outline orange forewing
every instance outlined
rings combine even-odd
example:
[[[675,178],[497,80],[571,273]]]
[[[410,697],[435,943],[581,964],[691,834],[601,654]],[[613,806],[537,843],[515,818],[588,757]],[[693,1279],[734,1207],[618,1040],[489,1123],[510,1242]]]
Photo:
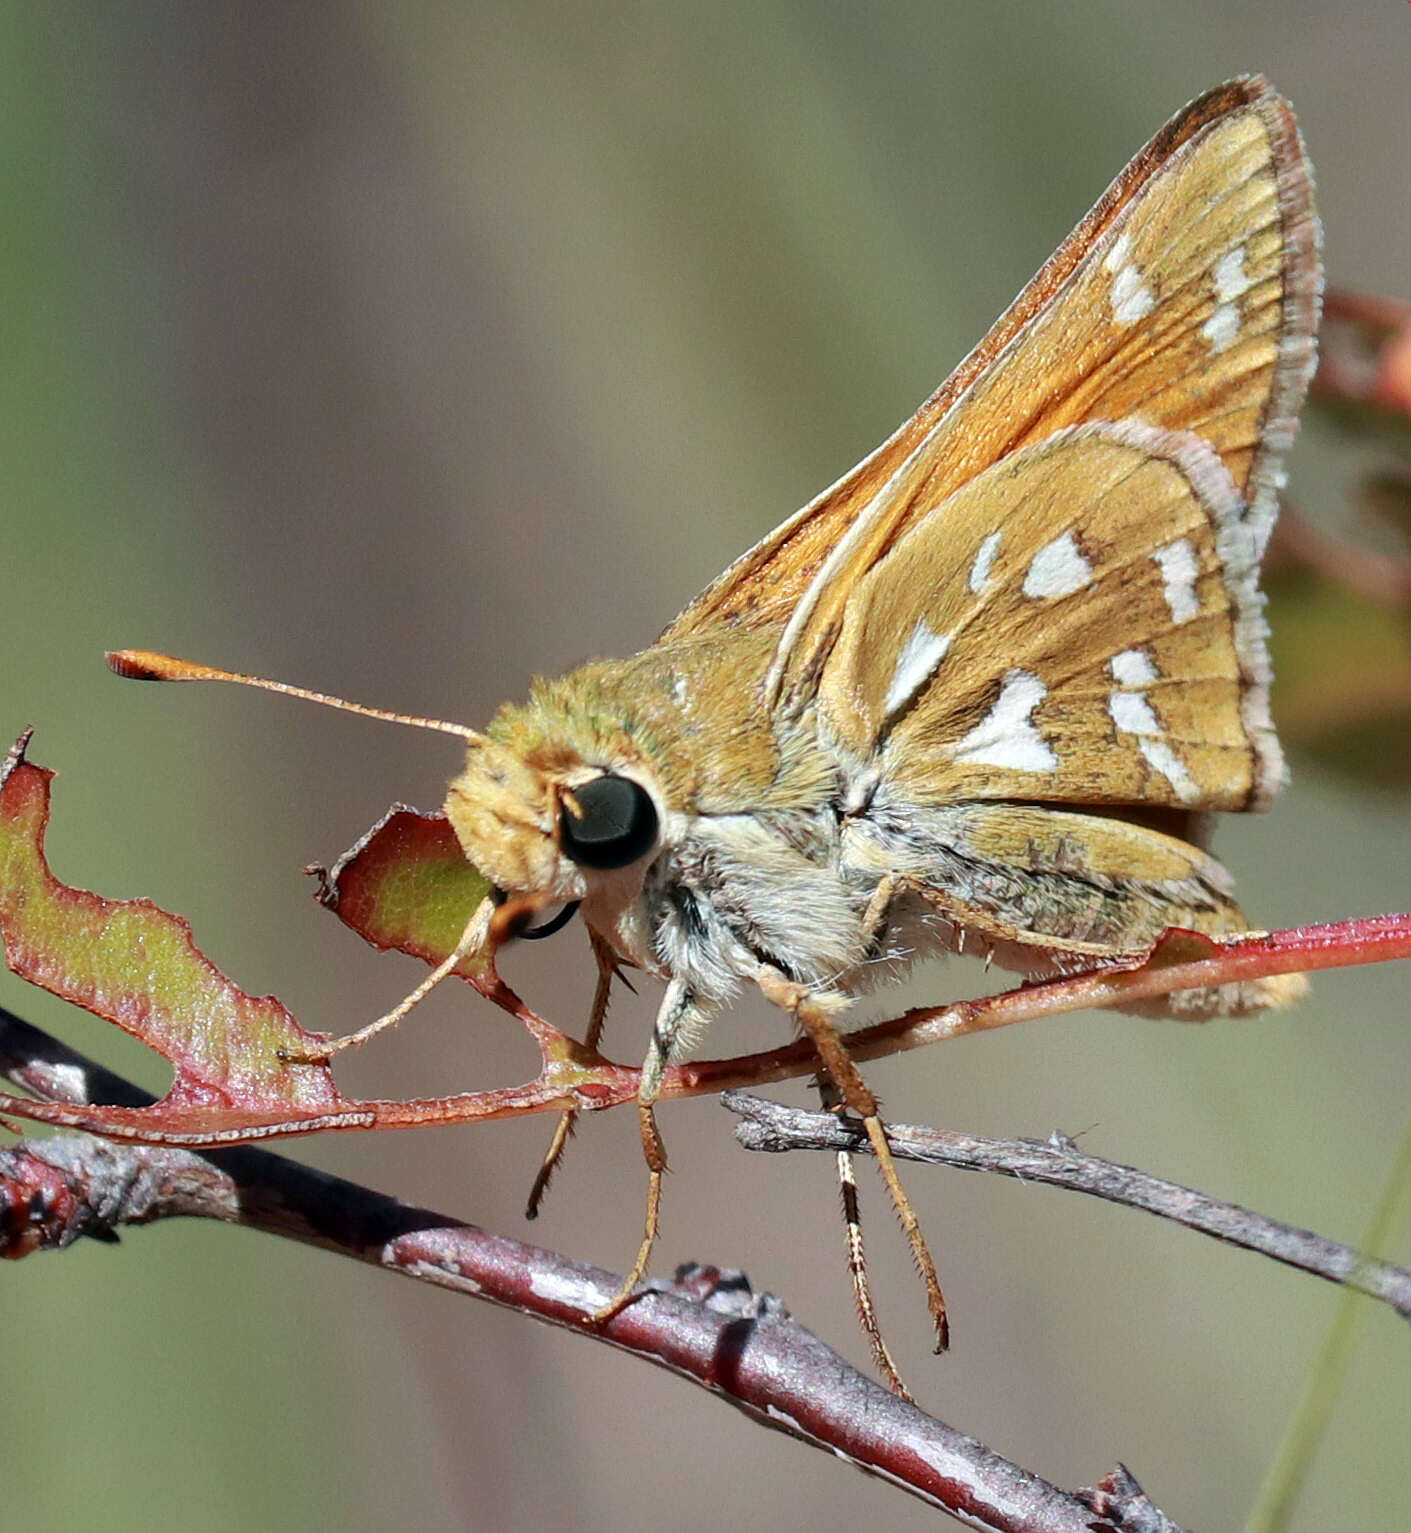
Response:
[[[770,678],[770,696],[807,696],[837,632],[853,585],[916,519],[1003,456],[1064,426],[1132,415],[1151,425],[1198,432],[1210,441],[1265,532],[1271,519],[1277,455],[1286,447],[1311,367],[1320,287],[1317,228],[1306,161],[1290,110],[1264,79],[1247,76],[1215,89],[1179,113],[1132,162],[986,337],[942,386],[883,446],[732,566],[682,613],[662,637],[672,641],[726,626],[781,625],[783,637]],[[1239,250],[1239,268],[1219,266]]]

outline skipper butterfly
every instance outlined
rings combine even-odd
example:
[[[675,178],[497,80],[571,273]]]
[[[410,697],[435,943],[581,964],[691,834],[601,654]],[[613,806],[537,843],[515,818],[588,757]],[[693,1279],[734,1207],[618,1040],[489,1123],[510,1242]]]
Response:
[[[816,1044],[832,1097],[863,1116],[927,1283],[939,1342],[946,1339],[945,1305],[878,1121],[878,1104],[848,1057],[837,1019],[859,992],[893,978],[916,958],[937,951],[977,952],[1027,976],[1050,976],[1131,958],[1171,926],[1227,935],[1247,926],[1226,871],[1207,851],[1212,813],[1267,808],[1284,776],[1269,706],[1270,671],[1257,570],[1275,520],[1282,466],[1314,363],[1321,266],[1310,169],[1289,105],[1260,77],[1242,77],[1205,94],[1174,117],[1132,161],[956,372],[872,455],[757,544],[634,659],[591,663],[503,709],[484,732],[421,719],[467,739],[467,762],[451,784],[445,810],[467,855],[497,886],[454,954],[388,1017],[329,1047],[362,1040],[405,1013],[469,948],[515,930],[540,936],[577,910],[590,930],[603,974],[629,964],[665,982],[637,1099],[650,1178],[647,1231],[631,1275],[606,1315],[624,1304],[647,1265],[666,1162],[652,1107],[665,1071],[745,985],[758,985]],[[1156,1004],[1188,1018],[1278,1006],[1300,993],[1296,976],[1178,994]],[[127,675],[281,686],[138,651],[111,657]],[[880,1366],[899,1389],[855,1259],[859,1305]],[[524,931],[541,907],[561,906],[559,920]]]

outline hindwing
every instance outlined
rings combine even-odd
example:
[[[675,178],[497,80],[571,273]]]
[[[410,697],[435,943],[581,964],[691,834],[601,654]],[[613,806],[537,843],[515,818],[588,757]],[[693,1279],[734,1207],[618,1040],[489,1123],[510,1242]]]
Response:
[[[1243,502],[1219,456],[1203,438],[1129,422],[1069,427],[992,465],[919,521],[854,586],[820,680],[817,703],[825,726],[852,758],[868,762],[897,800],[919,804],[1013,798],[1051,803],[1150,805],[1195,810],[1238,810],[1262,805],[1278,784],[1282,762],[1267,710],[1268,667],[1256,580],[1259,542],[1242,515]]]

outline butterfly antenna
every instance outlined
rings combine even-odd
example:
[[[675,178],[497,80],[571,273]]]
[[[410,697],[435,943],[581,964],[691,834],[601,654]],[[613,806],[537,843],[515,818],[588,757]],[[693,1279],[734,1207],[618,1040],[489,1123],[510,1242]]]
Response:
[[[151,651],[131,649],[108,652],[105,657],[110,670],[124,678],[148,681],[215,681],[230,682],[291,696],[374,719],[437,731],[473,741],[484,739],[478,731],[457,723],[378,709],[286,683],[228,671]]]

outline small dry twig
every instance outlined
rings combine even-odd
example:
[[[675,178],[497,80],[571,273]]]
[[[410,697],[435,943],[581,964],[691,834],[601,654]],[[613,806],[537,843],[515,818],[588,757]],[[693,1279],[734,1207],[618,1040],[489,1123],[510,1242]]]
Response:
[[[1064,1187],[1146,1211],[1384,1301],[1405,1319],[1411,1320],[1411,1272],[1386,1261],[1364,1257],[1353,1248],[1127,1166],[1081,1152],[1072,1140],[1055,1132],[1046,1142],[1018,1139],[988,1139],[939,1128],[887,1124],[887,1140],[898,1158],[1010,1176],[1023,1181]],[[724,1106],[741,1117],[735,1136],[745,1148],[769,1152],[808,1150],[869,1152],[867,1137],[860,1123],[828,1113],[795,1108],[732,1091],[721,1095]]]

